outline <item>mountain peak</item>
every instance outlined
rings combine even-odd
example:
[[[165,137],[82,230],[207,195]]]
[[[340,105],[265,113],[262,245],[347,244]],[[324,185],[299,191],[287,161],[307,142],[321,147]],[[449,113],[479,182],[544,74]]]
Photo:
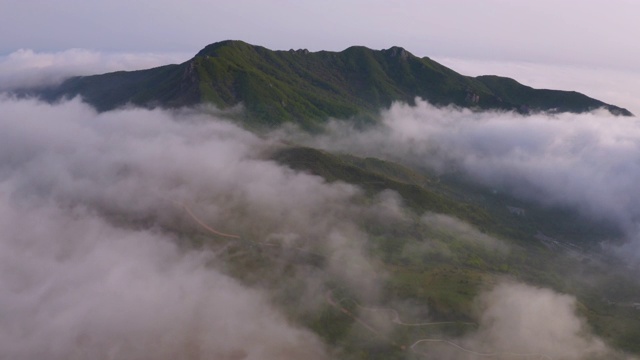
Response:
[[[196,54],[196,57],[201,56],[219,56],[220,52],[226,49],[239,51],[246,50],[253,50],[256,46],[250,44],[240,40],[225,40],[210,44],[206,46]]]
[[[416,57],[408,51],[401,47],[395,46],[394,46],[390,48],[382,51],[392,57],[398,57],[403,60],[405,60],[409,58],[410,57]]]

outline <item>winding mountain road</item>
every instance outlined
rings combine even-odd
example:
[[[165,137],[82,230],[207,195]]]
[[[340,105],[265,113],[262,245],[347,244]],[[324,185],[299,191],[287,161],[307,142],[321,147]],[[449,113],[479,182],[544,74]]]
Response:
[[[547,355],[538,353],[495,352],[479,352],[466,348],[447,339],[429,338],[419,339],[409,346],[398,344],[392,341],[391,344],[402,350],[410,350],[415,354],[422,356],[430,356],[430,354],[421,351],[415,347],[425,343],[443,343],[456,349],[463,352],[480,357],[493,358],[499,357],[528,358],[542,360],[553,360],[553,358]],[[476,323],[464,322],[436,322],[414,323],[405,323],[401,321],[398,313],[395,309],[389,308],[369,308],[362,306],[356,302],[357,306],[369,311],[386,311],[393,314],[391,322],[403,326],[428,326],[448,324],[461,324],[478,326]],[[386,337],[367,322],[340,305],[340,301],[336,301],[333,297],[333,290],[329,290],[325,297],[328,304],[342,312],[381,338],[386,340]]]
[[[401,320],[399,314],[395,309],[389,308],[383,308],[367,307],[363,306],[356,302],[357,306],[367,311],[376,312],[388,312],[392,314],[391,320],[393,323],[405,326],[413,326],[417,327],[421,326],[440,325],[452,324],[465,325],[477,326],[477,324],[473,322],[434,322],[412,323],[406,323]]]
[[[199,225],[210,232],[211,233],[215,235],[224,237],[229,238],[239,239],[241,237],[237,235],[224,233],[217,230],[211,227],[204,222],[196,216],[190,208],[190,207],[183,203],[177,205],[179,205],[179,207],[183,208],[192,219]]]

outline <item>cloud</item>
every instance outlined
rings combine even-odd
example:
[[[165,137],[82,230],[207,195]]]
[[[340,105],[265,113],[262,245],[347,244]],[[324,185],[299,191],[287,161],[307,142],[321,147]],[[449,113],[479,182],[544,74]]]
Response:
[[[5,97],[0,100],[4,115],[0,122],[0,198],[4,215],[0,227],[7,236],[0,241],[7,264],[0,275],[12,291],[0,292],[0,302],[12,309],[13,318],[1,320],[12,343],[3,354],[13,358],[34,358],[46,353],[52,358],[106,357],[110,352],[126,358],[174,358],[187,352],[193,358],[207,357],[261,359],[292,357],[322,358],[333,351],[307,330],[291,323],[326,306],[325,293],[336,286],[361,303],[379,302],[388,275],[369,255],[372,242],[363,224],[378,224],[378,231],[408,225],[405,210],[398,195],[387,191],[369,199],[359,188],[340,182],[329,184],[319,177],[293,171],[269,159],[272,151],[283,145],[275,138],[255,135],[199,109],[164,110],[126,109],[99,114],[78,99],[54,105]],[[422,217],[424,225],[436,231],[451,231],[457,238],[491,249],[503,249],[499,243],[457,220],[432,213]],[[210,228],[234,237],[221,237],[208,231],[199,221]],[[27,314],[39,314],[26,322]]]
[[[503,280],[492,289],[485,292],[478,297],[477,304],[480,313],[478,329],[462,338],[442,341],[436,341],[444,339],[426,339],[416,342],[412,348],[416,352],[441,359],[475,359],[481,357],[498,358],[574,359],[597,358],[607,359],[616,358],[622,359],[627,357],[608,348],[602,340],[592,335],[584,319],[577,314],[576,299],[571,296],[557,293],[551,290]]]
[[[339,122],[331,123],[327,133],[316,138],[288,130],[261,137],[197,109],[164,110],[126,109],[99,114],[78,99],[54,105],[3,96],[0,141],[0,279],[5,286],[0,292],[0,308],[11,310],[0,321],[0,357],[23,359],[46,357],[54,359],[95,358],[219,358],[223,359],[328,358],[335,351],[297,322],[326,305],[326,293],[337,286],[349,298],[366,305],[384,303],[385,271],[369,256],[372,240],[362,224],[378,224],[378,228],[404,226],[413,218],[438,238],[450,235],[488,251],[509,252],[503,244],[456,219],[436,214],[408,217],[397,194],[388,191],[368,199],[358,187],[294,171],[269,160],[271,152],[281,146],[281,137],[331,148],[397,159],[443,171],[462,171],[482,182],[534,200],[544,197],[549,204],[570,204],[593,216],[607,217],[633,229],[639,209],[632,191],[638,172],[636,119],[613,118],[604,113],[527,117],[502,113],[477,113],[452,108],[438,109],[419,101],[417,107],[397,104],[384,113],[383,125],[359,132]],[[577,355],[606,350],[575,315],[575,299],[543,289],[507,283],[482,296],[479,331],[458,340],[465,346],[483,351],[533,351],[564,356],[570,348],[580,347]],[[527,332],[499,335],[520,326],[543,335],[533,340]],[[564,340],[554,348],[544,330]],[[448,351],[420,343],[419,351]],[[424,314],[426,310],[410,303],[411,313]],[[205,227],[233,236],[217,236]]]
[[[318,179],[293,173],[254,156],[265,144],[254,136],[230,124],[187,114],[129,110],[99,115],[78,100],[54,106],[32,101],[3,98],[0,102],[3,109],[0,164],[0,228],[3,234],[0,244],[2,260],[0,302],[6,314],[0,321],[0,357],[18,359],[48,358],[53,359],[113,358],[144,359],[206,358],[237,359],[326,358],[326,348],[315,335],[290,323],[281,309],[271,305],[271,294],[264,289],[247,287],[225,273],[226,258],[207,247],[200,251],[182,247],[199,228],[178,204],[187,204],[217,228],[240,233],[248,239],[253,235],[232,212],[245,208],[245,222],[262,221],[267,229],[271,209],[284,216],[291,199],[276,192],[293,194],[311,189],[319,197],[306,200],[310,206],[335,203],[335,208],[341,208],[340,197],[356,193],[352,188],[326,186]],[[310,221],[302,209],[298,205],[298,221]]]
[[[73,49],[57,52],[36,52],[30,49],[21,49],[0,58],[0,91],[4,91],[19,88],[28,88],[55,85],[72,76],[89,75],[117,71],[127,71],[144,69],[186,61],[190,56],[186,54],[172,53],[157,54],[151,53],[106,53],[83,49]]]
[[[624,248],[627,255],[638,258],[637,224],[640,219],[640,198],[635,186],[640,182],[640,130],[638,118],[614,117],[604,110],[586,114],[560,114],[556,115],[536,114],[527,117],[512,113],[488,112],[477,113],[464,109],[434,107],[421,100],[415,107],[397,103],[382,114],[382,124],[363,131],[353,128],[346,122],[332,122],[323,136],[315,137],[297,134],[296,141],[323,148],[385,158],[444,173],[460,172],[487,186],[545,206],[568,206],[589,217],[612,222],[625,231],[632,248]]]
[[[504,243],[480,231],[471,225],[460,220],[443,214],[426,213],[421,217],[421,222],[426,225],[435,237],[444,237],[442,238],[452,237],[470,247],[479,247],[503,254],[507,253],[509,249]]]
[[[591,354],[603,353],[604,347],[602,341],[585,336],[588,332],[585,321],[576,315],[576,301],[573,297],[556,293],[548,289],[543,289],[521,284],[502,283],[479,299],[484,310],[481,315],[479,333],[475,335],[478,342],[493,344],[496,350],[502,352],[541,353],[552,358],[575,359],[585,359]]]
[[[2,262],[0,276],[3,286],[0,299],[4,313],[0,333],[0,357],[16,359],[101,359],[114,358],[141,359],[274,359],[308,357],[315,359],[325,358],[323,345],[312,333],[293,326],[268,302],[263,293],[246,288],[235,280],[206,266],[207,261],[215,261],[209,253],[184,252],[179,250],[174,239],[152,230],[133,230],[116,228],[91,212],[80,207],[66,208],[52,202],[26,204],[19,199],[7,200],[7,187],[4,183],[4,195],[0,204],[2,239],[0,246]]]
[[[13,314],[0,320],[5,336],[0,336],[0,356],[21,359],[44,357],[59,359],[117,356],[123,358],[176,358],[193,351],[191,358],[323,358],[327,350],[316,336],[289,323],[289,317],[325,306],[324,293],[337,283],[359,299],[377,299],[385,274],[370,260],[365,246],[369,236],[358,226],[362,220],[401,216],[396,197],[383,194],[364,205],[364,195],[355,187],[343,183],[328,184],[318,177],[296,172],[269,160],[269,153],[280,144],[256,136],[232,124],[191,109],[172,111],[129,109],[98,114],[78,99],[56,105],[5,97],[0,100],[3,116],[0,120],[0,199],[3,269],[0,273],[6,291],[0,291],[0,303]],[[210,233],[196,218],[208,227],[235,237],[229,238]],[[277,300],[288,300],[286,308],[270,304]],[[323,260],[313,266],[306,257]],[[190,250],[189,243],[202,250]]]

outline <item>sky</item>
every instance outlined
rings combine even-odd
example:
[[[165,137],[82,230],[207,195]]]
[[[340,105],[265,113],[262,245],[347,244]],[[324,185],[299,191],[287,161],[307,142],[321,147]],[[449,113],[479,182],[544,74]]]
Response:
[[[640,69],[640,47],[635,38],[638,28],[636,15],[640,10],[640,3],[632,0],[559,0],[520,1],[506,0],[430,0],[426,1],[404,0],[391,2],[378,0],[316,1],[268,0],[205,1],[201,0],[171,1],[167,0],[105,1],[63,0],[0,0],[0,33],[9,35],[0,39],[0,54],[8,54],[24,47],[38,51],[58,51],[71,48],[80,48],[114,52],[184,52],[192,54],[207,44],[220,40],[235,39],[275,49],[306,48],[310,50],[341,50],[354,44],[378,48],[402,46],[419,56],[445,56],[513,61],[524,61],[578,64],[633,69]]]

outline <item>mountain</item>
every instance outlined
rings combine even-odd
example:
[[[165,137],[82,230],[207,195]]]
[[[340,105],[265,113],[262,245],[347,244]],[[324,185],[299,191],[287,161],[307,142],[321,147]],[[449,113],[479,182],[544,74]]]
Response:
[[[581,113],[602,107],[617,115],[632,116],[628,110],[608,104],[576,92],[534,89],[509,78],[493,76],[468,77],[460,74],[426,57],[420,59],[399,46],[377,51],[360,46],[354,46],[340,52],[296,50],[276,51],[238,41],[222,41],[207,46],[185,63],[129,72],[122,71],[92,76],[72,77],[58,86],[38,91],[37,95],[51,101],[66,97],[82,96],[84,100],[100,111],[105,111],[130,104],[149,107],[179,107],[207,103],[226,109],[242,104],[246,110],[246,118],[261,125],[274,125],[289,121],[297,122],[310,129],[329,117],[371,120],[381,108],[389,107],[393,101],[414,102],[417,96],[437,105],[452,105],[477,109],[495,109],[528,112],[544,111]]]
[[[371,234],[370,248],[372,255],[384,268],[389,277],[385,290],[390,298],[396,297],[408,301],[427,302],[431,316],[441,321],[465,322],[474,317],[472,301],[484,283],[506,277],[576,295],[580,305],[579,311],[600,335],[616,346],[636,353],[640,351],[640,344],[635,340],[640,334],[640,312],[630,307],[631,301],[611,302],[608,297],[636,299],[640,291],[640,287],[633,278],[633,272],[620,268],[617,260],[601,252],[601,239],[622,236],[621,229],[606,221],[585,217],[570,208],[544,206],[505,194],[496,193],[490,188],[473,183],[459,174],[444,176],[432,174],[391,161],[296,146],[286,146],[273,153],[272,159],[297,171],[304,171],[321,177],[328,182],[341,182],[357,185],[370,197],[391,190],[399,196],[408,209],[419,217],[425,214],[440,214],[465,221],[481,232],[473,235],[475,243],[458,243],[465,235],[456,232],[456,226],[449,224],[440,229],[441,233],[412,222],[390,224],[392,220],[362,226]],[[487,234],[500,239],[511,248],[508,255],[478,247],[479,239]],[[322,326],[311,327],[324,338],[331,339],[345,318],[333,317]],[[422,243],[426,239],[447,249],[448,255],[444,257],[435,250],[427,255],[409,244]],[[404,352],[395,350],[376,357],[385,360]],[[364,345],[363,349],[374,352],[380,349]],[[376,358],[370,352],[361,358]],[[415,333],[407,337],[424,335]]]

